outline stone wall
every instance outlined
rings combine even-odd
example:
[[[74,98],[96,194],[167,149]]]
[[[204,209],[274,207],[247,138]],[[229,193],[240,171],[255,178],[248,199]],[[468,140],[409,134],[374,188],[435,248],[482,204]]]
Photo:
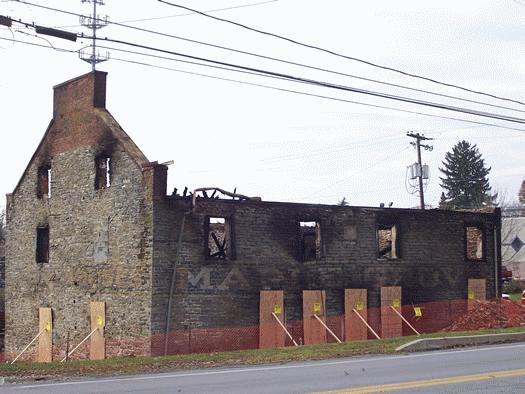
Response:
[[[152,202],[143,166],[146,159],[130,141],[105,109],[101,107],[105,84],[105,73],[91,73],[56,87],[54,117],[46,134],[14,192],[8,196],[7,217],[8,232],[6,274],[6,352],[14,352],[23,348],[38,333],[38,307],[49,307],[53,308],[54,342],[64,344],[68,333],[72,344],[77,343],[90,332],[89,301],[106,301],[106,337],[114,341],[131,338],[149,337],[151,317],[151,266]],[[111,157],[111,186],[95,190],[95,158],[102,153]],[[49,263],[37,263],[35,259],[36,235],[38,226],[49,226]],[[44,164],[51,166],[51,195],[38,198],[36,190],[38,170]],[[136,351],[130,348],[127,353],[132,354]]]
[[[403,304],[420,303],[441,300],[467,299],[467,278],[487,278],[487,297],[495,297],[494,270],[500,266],[500,257],[494,254],[494,234],[499,237],[500,216],[498,211],[490,213],[459,212],[455,211],[364,208],[265,202],[197,199],[195,211],[187,216],[182,239],[181,259],[177,267],[175,299],[172,312],[172,328],[250,325],[258,324],[259,290],[284,290],[287,319],[300,319],[302,315],[302,290],[326,289],[328,315],[343,314],[345,288],[368,288],[369,308],[379,307],[381,286],[403,286]],[[182,215],[190,208],[189,199],[172,198],[155,204],[153,317],[152,328],[154,332],[162,332],[165,322],[167,297]],[[208,216],[231,218],[235,259],[213,260],[206,257],[207,240],[206,225]],[[316,221],[321,225],[321,256],[318,260],[306,261],[301,260],[299,222]],[[399,259],[378,258],[377,223],[396,223]],[[465,257],[465,226],[473,223],[483,228],[485,255],[481,261],[467,261]]]

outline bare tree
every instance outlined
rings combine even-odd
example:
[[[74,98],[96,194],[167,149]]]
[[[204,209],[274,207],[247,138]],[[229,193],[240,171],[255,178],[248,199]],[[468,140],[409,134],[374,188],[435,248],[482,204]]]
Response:
[[[5,241],[6,233],[6,213],[5,209],[1,209],[0,212],[0,241]]]
[[[525,205],[520,202],[518,198],[509,197],[508,192],[505,188],[504,190],[499,190],[494,194],[498,197],[495,202],[495,205],[501,208],[503,218],[504,217],[521,217],[525,216]]]

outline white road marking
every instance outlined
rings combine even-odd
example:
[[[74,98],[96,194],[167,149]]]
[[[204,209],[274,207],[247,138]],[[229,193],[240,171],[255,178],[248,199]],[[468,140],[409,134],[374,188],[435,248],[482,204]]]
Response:
[[[497,346],[458,350],[440,351],[406,355],[366,358],[354,359],[339,361],[324,362],[322,361],[308,364],[290,365],[286,365],[263,367],[244,368],[212,371],[207,371],[187,373],[161,374],[148,376],[126,377],[110,379],[87,380],[66,382],[17,386],[4,386],[4,388],[15,389],[25,389],[45,387],[62,386],[82,384],[95,384],[131,381],[152,380],[214,375],[255,372],[259,372],[279,370],[309,368],[323,366],[328,366],[369,362],[374,362],[382,360],[393,360],[456,354],[474,352],[478,352],[511,348],[520,348],[525,347],[525,344]]]

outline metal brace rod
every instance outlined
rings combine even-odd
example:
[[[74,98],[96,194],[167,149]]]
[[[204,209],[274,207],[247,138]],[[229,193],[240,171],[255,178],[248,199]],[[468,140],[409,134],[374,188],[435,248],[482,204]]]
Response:
[[[279,319],[274,312],[272,312],[272,316],[276,319],[278,323],[285,332],[290,339],[296,347],[299,346],[295,340],[293,338],[289,332]]]
[[[342,342],[324,322],[315,314],[313,316],[317,319],[326,330],[335,338],[338,343],[342,343]]]
[[[382,339],[380,337],[367,322],[360,314],[356,309],[353,309],[353,311],[366,326],[374,335],[378,340]]]
[[[14,360],[12,360],[10,364],[14,364],[27,350],[47,329],[47,327],[44,327],[22,351],[20,354],[18,354]]]
[[[77,350],[82,344],[96,332],[99,328],[100,327],[98,327],[91,331],[89,335],[84,338],[78,345],[67,354],[66,355],[61,361],[62,362],[63,362]]]
[[[418,335],[416,336],[421,336],[421,335],[407,320],[403,317],[401,313],[400,313],[392,306],[389,307],[396,313],[413,331]]]

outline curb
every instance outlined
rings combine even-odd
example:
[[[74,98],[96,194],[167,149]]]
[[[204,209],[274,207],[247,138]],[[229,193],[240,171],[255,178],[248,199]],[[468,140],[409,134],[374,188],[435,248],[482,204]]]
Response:
[[[447,337],[420,339],[402,345],[395,349],[396,352],[410,352],[436,350],[458,347],[476,346],[483,345],[498,344],[516,342],[525,342],[525,332],[518,333],[490,334],[485,335],[469,336]]]

